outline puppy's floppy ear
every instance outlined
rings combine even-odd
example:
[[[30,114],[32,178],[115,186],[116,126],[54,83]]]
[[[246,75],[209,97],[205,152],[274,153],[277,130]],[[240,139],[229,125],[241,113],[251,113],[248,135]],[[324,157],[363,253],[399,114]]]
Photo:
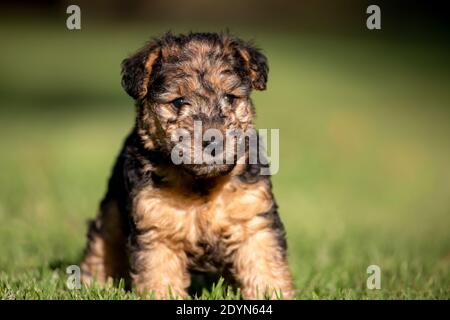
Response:
[[[160,46],[156,43],[151,43],[146,46],[122,62],[122,86],[129,95],[135,99],[139,100],[144,98],[147,94],[148,86],[154,65],[160,54]]]
[[[239,56],[243,60],[243,65],[250,79],[253,88],[259,90],[265,90],[266,86],[269,68],[268,66],[267,59],[264,54],[262,54],[260,50],[252,45],[253,44],[243,42],[239,40],[235,42],[235,48]]]

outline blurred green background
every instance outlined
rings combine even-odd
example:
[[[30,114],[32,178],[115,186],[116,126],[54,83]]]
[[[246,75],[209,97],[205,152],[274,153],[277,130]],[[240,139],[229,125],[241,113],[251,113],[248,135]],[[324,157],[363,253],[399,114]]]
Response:
[[[382,299],[450,298],[450,125],[450,76],[448,26],[442,23],[443,14],[427,5],[410,8],[382,3],[382,30],[370,31],[365,28],[365,2],[261,1],[231,1],[212,4],[206,1],[178,2],[170,1],[121,3],[117,1],[79,2],[82,12],[82,31],[70,31],[65,28],[67,2],[47,1],[38,6],[27,0],[3,6],[0,18],[0,216],[0,299],[44,298],[137,298],[119,288],[72,291],[65,289],[65,266],[78,263],[85,243],[86,220],[95,215],[99,201],[104,194],[110,170],[124,138],[133,124],[134,113],[133,102],[120,87],[120,61],[150,38],[171,30],[175,32],[229,30],[244,39],[253,39],[268,57],[270,67],[268,91],[254,93],[259,128],[280,128],[280,170],[273,178],[274,190],[288,234],[289,260],[300,299]],[[373,264],[380,266],[382,273],[381,290],[368,290],[366,268]]]

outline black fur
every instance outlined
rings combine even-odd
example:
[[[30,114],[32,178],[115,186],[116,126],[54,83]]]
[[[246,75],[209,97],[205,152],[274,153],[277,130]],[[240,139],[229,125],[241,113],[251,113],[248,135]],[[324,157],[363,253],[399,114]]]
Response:
[[[195,196],[204,196],[205,201],[209,201],[208,195],[220,188],[224,177],[236,167],[234,163],[209,175],[185,165],[175,166],[170,157],[170,142],[166,141],[169,130],[163,125],[172,122],[178,112],[166,107],[174,106],[172,101],[158,101],[164,92],[171,94],[183,87],[176,82],[172,82],[181,87],[173,90],[168,84],[177,77],[185,77],[187,73],[198,81],[199,85],[188,85],[191,96],[200,96],[207,109],[189,109],[193,114],[186,113],[189,117],[181,118],[180,122],[188,118],[186,127],[191,128],[191,120],[201,120],[204,127],[221,128],[229,121],[228,127],[252,128],[254,109],[249,95],[252,89],[265,90],[268,72],[267,60],[260,50],[249,43],[227,35],[212,33],[192,33],[176,36],[169,33],[161,38],[152,41],[139,51],[122,62],[122,85],[126,92],[136,100],[137,112],[135,126],[126,139],[114,166],[109,180],[107,193],[101,203],[101,212],[108,212],[109,205],[113,202],[117,203],[124,235],[128,242],[127,253],[132,260],[132,254],[142,250],[149,250],[139,241],[157,227],[138,227],[134,224],[132,208],[134,200],[142,189],[151,186],[157,189],[173,183],[175,192],[186,189]],[[229,236],[225,233],[217,235],[217,240],[199,235],[193,246],[197,249],[186,252],[188,269],[207,272],[216,272],[228,278],[229,283],[233,284],[231,273],[230,257],[223,257],[231,254],[225,246]],[[262,182],[265,192],[271,193],[271,186],[270,176],[261,175],[261,169],[268,167],[258,154],[257,164],[246,164],[244,171],[236,178],[243,184],[252,185]],[[272,206],[267,212],[262,212],[258,215],[268,220],[277,240],[279,249],[285,257],[287,248],[284,228],[277,210],[277,205],[273,199]],[[203,68],[204,60],[199,63],[198,56],[212,64],[210,73],[217,71],[217,81],[211,81],[211,74],[205,75]],[[101,216],[89,226],[89,236],[95,236],[101,232]],[[238,110],[229,97],[237,95],[244,101],[245,111],[236,116]],[[178,49],[193,40],[197,41],[197,51]],[[169,110],[171,114],[164,123],[160,120],[161,114],[156,110]],[[233,79],[229,86],[222,76]],[[206,46],[210,51],[207,55],[203,54]],[[179,68],[182,61],[187,68]],[[228,85],[221,88],[221,81]],[[201,86],[203,90],[191,89]],[[192,60],[197,63],[191,68]],[[182,188],[176,189],[181,181]]]
[[[151,68],[151,76],[146,87],[144,79],[149,76],[145,67],[147,57],[153,52],[159,52],[160,47],[175,45],[181,46],[193,40],[197,40],[217,44],[223,46],[223,39],[225,35],[231,39],[230,47],[234,48],[235,68],[235,72],[240,75],[243,81],[249,81],[249,76],[253,73],[257,76],[250,80],[252,88],[259,90],[266,90],[267,77],[269,69],[266,57],[261,51],[249,42],[245,42],[240,39],[227,35],[215,33],[193,33],[183,34],[176,36],[170,33],[166,33],[163,37],[154,40],[150,42],[135,54],[122,61],[122,85],[126,92],[132,97],[137,100],[143,99],[149,92],[153,93],[163,90],[162,85],[164,82],[164,74],[160,73],[162,61],[161,56],[156,59]],[[171,56],[167,62],[175,63],[188,58],[181,56],[175,57]],[[249,57],[248,63],[243,54]]]

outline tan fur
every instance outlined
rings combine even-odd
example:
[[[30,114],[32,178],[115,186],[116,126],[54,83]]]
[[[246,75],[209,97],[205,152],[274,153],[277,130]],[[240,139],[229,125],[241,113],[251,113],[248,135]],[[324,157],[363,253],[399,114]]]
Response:
[[[247,237],[240,245],[233,260],[234,272],[239,283],[240,283],[243,296],[252,299],[262,299],[268,296],[273,299],[275,298],[292,299],[294,296],[289,268],[281,252],[277,249],[278,245],[271,230],[264,228],[259,228],[252,235]]]
[[[194,121],[201,121],[203,133],[208,129],[218,129],[224,136],[229,129],[252,129],[255,113],[250,94],[252,89],[265,90],[268,68],[265,57],[255,48],[239,40],[225,35],[188,35],[182,40],[168,35],[161,40],[152,42],[122,63],[122,86],[136,100],[137,112],[136,125],[126,142],[113,172],[108,191],[98,216],[90,227],[88,244],[82,265],[83,281],[88,284],[95,277],[101,283],[109,278],[130,276],[134,286],[140,292],[158,298],[187,297],[187,289],[190,283],[190,271],[213,272],[220,274],[231,273],[230,277],[239,285],[245,298],[253,299],[267,297],[293,298],[292,282],[286,258],[286,245],[284,231],[271,190],[270,178],[257,176],[248,164],[222,163],[209,164],[201,163],[175,165],[169,159],[175,144],[171,136],[180,128],[194,136]],[[248,160],[248,151],[242,156],[226,149],[227,156]],[[194,143],[182,149],[183,155],[194,155]],[[116,202],[110,199],[121,199],[121,213]],[[129,225],[123,226],[125,216]],[[232,142],[237,147],[236,137]]]
[[[144,97],[147,93],[147,87],[152,69],[152,66],[155,61],[158,57],[159,53],[159,49],[156,49],[149,54],[146,61],[145,66],[146,74],[144,78],[142,86],[143,90],[140,93],[140,97]]]
[[[86,249],[81,267],[82,275],[82,282],[90,285],[95,278],[97,282],[103,283],[114,278],[127,278],[128,266],[128,262],[126,250],[126,240],[123,231],[122,222],[120,218],[120,213],[115,202],[110,202],[101,209],[97,217],[91,224],[88,236],[90,240]]]
[[[291,298],[293,293],[287,263],[280,252],[277,252],[277,245],[267,220],[258,215],[269,210],[272,202],[269,186],[264,181],[251,185],[242,184],[236,177],[228,177],[220,181],[214,191],[208,197],[192,196],[183,184],[171,189],[154,189],[150,187],[143,189],[135,199],[133,215],[134,222],[139,229],[148,231],[139,237],[139,244],[148,247],[147,253],[139,251],[134,268],[139,271],[133,278],[138,289],[143,290],[154,290],[157,297],[167,297],[168,285],[171,284],[171,292],[185,298],[189,280],[186,267],[195,266],[196,261],[188,261],[186,253],[201,256],[203,249],[198,246],[198,242],[206,242],[223,248],[222,257],[226,262],[232,263],[236,279],[241,283],[242,291],[246,298],[258,298],[257,289],[261,298],[266,288],[273,297],[273,290],[281,290],[285,298]]]

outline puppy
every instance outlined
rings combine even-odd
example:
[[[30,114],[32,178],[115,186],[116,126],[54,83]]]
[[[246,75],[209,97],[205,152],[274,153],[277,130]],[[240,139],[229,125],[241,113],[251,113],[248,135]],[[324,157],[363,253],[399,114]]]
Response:
[[[90,222],[87,247],[81,266],[83,283],[89,284],[94,279],[103,283],[109,278],[126,278],[139,291],[156,298],[186,298],[192,272],[217,273],[239,288],[244,298],[253,299],[268,297],[289,299],[294,297],[291,275],[287,263],[285,233],[271,189],[270,175],[260,174],[265,167],[260,160],[250,164],[248,149],[239,158],[236,151],[213,150],[212,156],[223,155],[228,161],[178,161],[181,154],[183,160],[195,157],[195,148],[189,143],[180,144],[178,133],[195,136],[197,128],[203,134],[212,129],[228,138],[228,130],[252,131],[255,113],[250,96],[252,89],[262,90],[266,88],[268,69],[266,57],[252,45],[232,36],[213,33],[192,33],[176,36],[169,34],[152,41],[122,63],[122,86],[136,102],[136,122],[117,159],[96,219]],[[206,148],[224,143],[222,139],[203,141],[201,147]]]

